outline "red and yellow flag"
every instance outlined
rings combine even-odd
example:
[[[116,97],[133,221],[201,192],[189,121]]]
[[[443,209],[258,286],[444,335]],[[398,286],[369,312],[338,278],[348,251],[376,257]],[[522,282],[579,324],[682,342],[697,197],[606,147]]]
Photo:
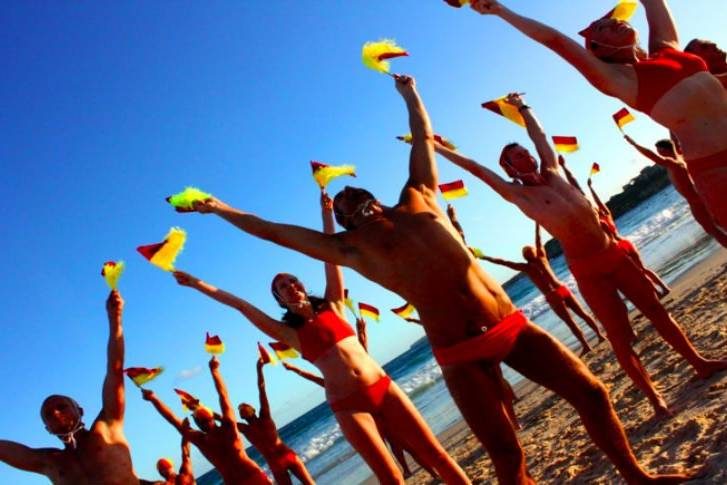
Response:
[[[449,201],[463,197],[468,195],[468,191],[464,184],[463,180],[456,180],[456,181],[439,185],[440,192],[446,201]]]
[[[321,189],[323,189],[334,179],[341,176],[348,175],[355,177],[355,166],[351,165],[332,166],[316,161],[310,161],[313,177],[314,179]]]
[[[181,192],[167,197],[165,200],[169,203],[176,209],[184,211],[191,211],[193,208],[193,203],[203,201],[212,197],[213,196],[194,187],[188,186]]]
[[[380,317],[380,313],[378,309],[371,305],[359,301],[358,305],[359,311],[362,318],[366,317],[378,322]]]
[[[218,335],[211,336],[208,332],[206,332],[205,347],[205,351],[211,354],[217,355],[225,352],[225,346]]]
[[[638,6],[637,0],[619,0],[619,3],[612,9],[603,16],[603,18],[610,18],[625,21],[629,21],[633,16]]]
[[[179,397],[181,401],[183,409],[189,411],[195,411],[200,404],[199,400],[189,393],[183,390],[174,388],[174,391]]]
[[[163,242],[159,243],[141,246],[137,247],[137,251],[154,265],[166,271],[174,271],[173,263],[178,255],[183,249],[186,239],[186,233],[183,229],[176,227],[171,228]]]
[[[124,373],[139,387],[144,384],[149,382],[159,376],[163,371],[163,367],[152,368],[136,367],[129,367],[131,368],[124,369]]]
[[[482,108],[489,110],[525,128],[525,121],[523,117],[516,106],[513,105],[506,102],[506,97],[502,97],[494,100],[482,103]]]
[[[391,309],[392,312],[398,316],[406,320],[408,318],[416,311],[415,307],[411,304],[406,302],[402,306],[395,308]]]
[[[627,124],[635,120],[634,116],[625,108],[623,108],[618,111],[612,116],[619,129],[623,132],[623,127]]]
[[[589,176],[589,178],[599,173],[600,171],[600,165],[597,163],[593,163],[591,169]]]
[[[453,7],[458,8],[459,8],[470,3],[470,0],[444,0],[447,4]]]
[[[123,261],[106,261],[103,266],[101,273],[110,289],[114,290],[117,289],[118,281],[122,274],[125,268],[125,265]]]
[[[407,51],[396,44],[395,40],[387,39],[383,39],[375,42],[366,42],[362,48],[362,60],[365,66],[378,72],[390,74],[390,64],[387,59],[405,56],[409,55]]]
[[[270,364],[275,365],[278,361],[272,356],[270,354],[260,342],[257,343],[257,344],[259,355],[259,356],[265,364]]]
[[[438,134],[434,134],[433,137],[434,141],[447,148],[451,150],[456,150],[456,145],[450,140]],[[409,133],[405,135],[396,136],[397,139],[406,143],[411,144],[413,139],[412,135],[413,134]]]
[[[555,146],[555,150],[559,153],[571,153],[577,151],[579,148],[578,142],[576,137],[572,136],[552,136],[552,140]]]
[[[297,350],[290,346],[282,342],[270,342],[269,345],[273,350],[278,359],[282,361],[286,359],[298,358],[299,354]]]
[[[358,318],[355,307],[355,303],[349,295],[349,291],[348,289],[344,289],[344,303],[346,307],[350,310],[354,317],[354,318]]]

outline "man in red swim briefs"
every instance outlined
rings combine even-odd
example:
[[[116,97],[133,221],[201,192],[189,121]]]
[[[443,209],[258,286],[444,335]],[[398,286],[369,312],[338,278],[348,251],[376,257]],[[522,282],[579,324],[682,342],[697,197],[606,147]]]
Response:
[[[657,481],[674,483],[684,479],[684,475],[652,476],[639,466],[604,386],[575,355],[548,334],[528,321],[512,303],[500,285],[481,268],[439,207],[436,198],[438,179],[434,150],[434,137],[427,113],[416,89],[414,79],[407,76],[395,76],[395,84],[408,109],[412,140],[408,178],[395,207],[385,207],[370,193],[362,189],[347,187],[333,198],[336,219],[347,231],[327,234],[297,226],[270,222],[211,198],[194,204],[195,211],[215,214],[248,233],[330,263],[349,267],[396,293],[416,307],[451,394],[473,432],[489,452],[499,480],[504,483],[534,483],[527,471],[524,453],[503,404],[504,396],[497,392],[499,383],[488,368],[502,360],[528,378],[545,386],[562,396],[575,407],[592,439],[606,454],[628,482]]]
[[[665,340],[691,364],[700,377],[706,379],[716,372],[727,368],[727,360],[708,360],[701,356],[657,298],[650,281],[613,237],[603,229],[596,210],[580,190],[561,176],[555,154],[543,130],[530,109],[519,95],[510,94],[507,101],[518,109],[523,116],[529,135],[536,147],[541,163],[539,171],[537,162],[527,149],[515,143],[505,146],[499,162],[516,183],[509,183],[487,168],[437,143],[437,152],[481,179],[505,199],[514,204],[526,215],[544,227],[560,241],[567,261],[583,297],[605,328],[619,363],[641,391],[646,395],[657,414],[669,414],[666,403],[655,387],[631,346],[634,335],[629,322],[627,309],[619,294],[621,291],[650,320]]]

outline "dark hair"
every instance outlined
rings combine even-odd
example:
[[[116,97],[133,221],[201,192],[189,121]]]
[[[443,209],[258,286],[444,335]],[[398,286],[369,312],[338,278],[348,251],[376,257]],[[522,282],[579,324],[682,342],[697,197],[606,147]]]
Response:
[[[342,214],[337,208],[337,203],[343,195],[343,191],[339,191],[333,198],[333,210],[335,219],[338,224],[345,229],[350,230],[354,228],[351,224],[348,223],[349,215]],[[357,190],[364,193],[372,199],[375,199],[374,195],[365,189],[357,188]]]
[[[661,139],[654,144],[657,148],[675,151],[675,146],[671,139]]]
[[[500,157],[499,162],[501,166],[505,165],[506,163],[509,164],[511,163],[509,159],[510,158],[506,156],[506,152],[512,148],[519,146],[520,146],[520,144],[516,142],[512,142],[508,144],[502,149]]]
[[[695,48],[700,44],[704,43],[706,41],[698,38],[694,38],[688,42],[684,49],[684,52],[687,52],[692,53]]]
[[[300,328],[305,324],[306,320],[304,317],[295,313],[288,309],[282,316],[281,321],[292,328]],[[329,303],[326,299],[315,296],[309,296],[308,298],[314,313],[318,313],[327,307]],[[278,300],[279,305],[284,308],[286,307]]]

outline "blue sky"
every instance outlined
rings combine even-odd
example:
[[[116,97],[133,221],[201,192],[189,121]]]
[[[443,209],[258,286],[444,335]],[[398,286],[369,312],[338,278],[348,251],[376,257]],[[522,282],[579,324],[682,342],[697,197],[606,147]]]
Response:
[[[268,340],[234,312],[177,285],[170,276],[146,263],[133,249],[138,245],[160,241],[171,226],[180,225],[190,233],[178,267],[242,296],[274,315],[280,314],[268,290],[271,277],[280,270],[297,274],[313,292],[323,292],[323,264],[247,236],[212,216],[174,214],[162,199],[186,185],[197,185],[233,205],[275,220],[320,228],[317,190],[310,176],[308,160],[356,164],[359,175],[354,184],[369,188],[385,203],[393,204],[406,177],[408,148],[393,138],[408,131],[405,108],[390,79],[365,69],[359,61],[362,42],[393,36],[412,56],[394,62],[394,71],[414,74],[437,131],[455,141],[461,151],[493,167],[504,143],[527,140],[524,130],[480,108],[480,103],[512,91],[523,91],[550,134],[578,136],[582,149],[568,159],[577,175],[584,179],[593,160],[604,170],[595,184],[604,196],[614,193],[646,164],[623,142],[610,117],[622,104],[598,94],[575,71],[498,20],[448,8],[440,0],[282,2],[5,2],[0,20],[0,108],[0,152],[4,250],[0,255],[3,331],[0,337],[3,388],[0,438],[20,441],[36,448],[60,444],[45,431],[37,413],[42,399],[50,393],[69,394],[85,408],[89,423],[99,411],[108,331],[104,308],[107,290],[98,272],[108,259],[124,259],[128,266],[120,286],[125,300],[126,366],[166,366],[166,373],[148,386],[182,414],[171,388],[183,387],[210,403],[216,402],[203,348],[204,331],[219,333],[229,347],[221,363],[234,401],[258,402],[254,382],[255,341]],[[464,178],[472,195],[455,203],[470,241],[490,254],[517,259],[522,245],[532,240],[532,224],[483,185],[441,160],[441,182]],[[128,384],[126,429],[136,469],[143,478],[154,477],[153,465],[160,455],[178,460],[178,435]],[[423,333],[387,312],[402,300],[347,270],[347,284],[354,298],[380,307],[383,322],[370,328],[371,353],[383,363],[400,353]],[[268,387],[276,419],[281,425],[323,399],[322,391],[277,367],[267,369]],[[512,2],[508,5],[573,33],[610,8],[613,2]],[[699,35],[726,44],[717,0],[671,1],[684,41]],[[655,141],[666,133],[641,114],[628,130],[643,142]],[[46,483],[43,479],[0,465],[0,483]],[[487,267],[502,282],[512,275],[504,269]],[[209,469],[195,451],[197,473]],[[634,24],[644,30],[643,12],[638,13]]]

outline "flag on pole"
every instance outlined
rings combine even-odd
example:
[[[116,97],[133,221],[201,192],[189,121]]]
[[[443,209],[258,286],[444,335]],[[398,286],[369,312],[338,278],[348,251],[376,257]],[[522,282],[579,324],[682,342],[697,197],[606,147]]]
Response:
[[[623,127],[627,124],[635,120],[634,116],[625,108],[623,108],[618,111],[612,116],[619,129],[623,132]]]
[[[270,342],[269,345],[273,350],[278,359],[282,361],[283,360],[291,358],[298,358],[299,354],[296,349],[282,342]]]
[[[106,261],[103,266],[101,273],[110,289],[114,290],[117,289],[118,281],[122,274],[125,268],[125,265],[123,261]]]
[[[463,197],[468,195],[468,191],[464,184],[463,180],[456,180],[456,181],[439,185],[440,192],[446,201],[449,201]]]
[[[183,390],[174,388],[174,391],[179,397],[181,401],[183,408],[188,411],[194,411],[200,404],[199,400],[189,393]]]
[[[355,166],[351,165],[331,166],[321,162],[315,161],[310,161],[313,177],[314,179],[321,189],[325,189],[331,180],[341,176],[348,175],[355,177]]]
[[[205,345],[205,351],[211,354],[216,355],[224,353],[225,349],[225,346],[218,335],[211,336],[208,331],[206,332]]]
[[[380,315],[379,310],[375,307],[371,305],[362,302],[358,302],[358,306],[361,317],[366,317],[378,322]]]
[[[346,307],[350,310],[354,318],[357,320],[358,316],[356,312],[355,304],[351,297],[349,295],[349,291],[348,289],[344,289],[344,303]]]
[[[525,128],[525,121],[522,115],[519,111],[517,107],[506,102],[506,97],[502,97],[494,100],[482,103],[482,108],[492,111],[494,113],[504,117],[509,120]]]
[[[163,367],[152,368],[136,367],[129,367],[131,368],[124,369],[124,373],[139,387],[144,384],[149,382],[159,376],[163,371]]]
[[[176,227],[172,227],[168,233],[165,239],[160,243],[151,244],[137,247],[137,251],[154,265],[166,271],[174,271],[173,263],[178,255],[183,249],[186,239],[186,233],[183,229]]]
[[[411,304],[406,302],[401,306],[396,308],[390,309],[394,314],[406,320],[408,318],[416,311],[415,307]]]
[[[576,137],[572,136],[553,136],[552,140],[555,146],[555,150],[559,153],[571,153],[577,151],[579,147]]]
[[[405,56],[409,55],[407,51],[396,44],[395,40],[387,39],[383,39],[375,42],[366,42],[362,48],[362,60],[365,66],[378,72],[390,74],[390,64],[387,59]]]
[[[600,165],[597,163],[593,163],[591,169],[589,176],[589,178],[599,173],[600,171]]]

